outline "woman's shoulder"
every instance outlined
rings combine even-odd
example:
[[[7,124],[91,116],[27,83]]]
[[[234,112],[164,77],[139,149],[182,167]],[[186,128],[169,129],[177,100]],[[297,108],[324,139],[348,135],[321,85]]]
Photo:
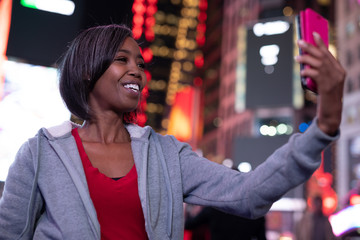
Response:
[[[64,121],[64,122],[58,125],[53,126],[48,128],[43,128],[39,131],[43,131],[44,135],[49,139],[52,139],[61,138],[65,136],[67,136],[71,134],[72,129],[81,127],[82,126],[78,124],[71,121]]]

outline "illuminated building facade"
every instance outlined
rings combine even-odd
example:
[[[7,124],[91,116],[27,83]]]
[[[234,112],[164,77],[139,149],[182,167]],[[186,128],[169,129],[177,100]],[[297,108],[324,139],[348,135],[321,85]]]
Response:
[[[223,20],[224,16],[223,7],[224,1],[220,0],[215,0],[213,1],[209,1],[207,15],[208,13],[208,18],[206,24],[207,29],[206,34],[206,41],[202,49],[204,56],[204,66],[198,71],[203,83],[202,85],[204,110],[203,112],[204,116],[204,121],[203,136],[199,144],[203,152],[206,156],[215,155],[217,154],[217,132],[220,122],[218,111],[219,111],[219,104],[220,80],[221,76],[220,74],[221,54],[222,50],[221,50],[223,38]]]
[[[250,111],[245,111],[241,113],[237,113],[235,110],[235,102],[236,94],[235,90],[236,84],[236,69],[238,58],[238,54],[237,50],[239,42],[238,41],[239,34],[238,30],[241,25],[244,25],[251,21],[258,19],[259,11],[259,1],[247,0],[243,0],[239,1],[224,1],[222,36],[221,59],[221,63],[219,75],[220,80],[219,87],[219,97],[218,118],[214,123],[219,127],[216,135],[217,141],[216,147],[218,155],[229,158],[233,158],[232,150],[233,140],[239,136],[250,136],[252,133],[252,121],[253,113]]]
[[[152,28],[154,39],[146,39],[146,30],[144,32],[146,43],[153,56],[152,60],[147,68],[151,74],[151,79],[148,83],[149,93],[147,100],[146,112],[147,118],[147,124],[151,126],[159,132],[166,133],[169,122],[170,109],[174,103],[176,93],[185,87],[194,85],[194,78],[196,78],[196,69],[202,67],[203,63],[203,55],[199,48],[205,41],[207,0],[194,1],[190,0],[179,1],[181,0],[163,1],[146,0],[149,2],[156,2],[156,12],[153,13],[154,19]],[[136,2],[145,2],[134,0],[134,7]],[[134,13],[134,21],[136,18],[136,13]],[[133,29],[136,30],[135,24]]]
[[[345,84],[343,104],[343,112],[341,130],[341,136],[337,143],[337,187],[336,189],[340,199],[344,200],[350,189],[355,189],[360,180],[360,92],[360,70],[359,66],[360,62],[360,2],[353,0],[337,0],[335,8],[336,10],[336,29],[338,52],[338,58],[346,70],[347,74]]]

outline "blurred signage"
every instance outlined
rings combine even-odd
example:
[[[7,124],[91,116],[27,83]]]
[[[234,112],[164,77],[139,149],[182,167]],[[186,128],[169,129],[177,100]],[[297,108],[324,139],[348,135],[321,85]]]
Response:
[[[245,161],[251,164],[251,168],[254,169],[264,162],[275,150],[287,143],[289,139],[289,135],[283,135],[270,136],[250,137],[239,137],[235,139],[233,147],[234,150],[232,155],[236,156],[234,160],[234,165],[238,166],[240,164]],[[302,198],[303,194],[303,185],[300,185],[285,194],[284,197],[291,198]]]
[[[44,11],[60,14],[69,16],[73,14],[75,9],[75,3],[69,0],[50,0],[52,1],[46,0],[21,0],[20,2],[22,6],[31,8]]]
[[[15,58],[36,65],[53,66],[65,51],[68,44],[77,34],[81,28],[83,11],[84,13],[83,1],[79,0],[73,7],[73,13],[69,15],[72,8],[70,5],[75,3],[66,0],[67,4],[62,4],[62,8],[57,7],[54,9],[53,1],[27,0],[18,1],[13,1],[12,10],[10,31],[6,55],[10,58]],[[62,14],[54,13],[55,10],[68,14]],[[55,0],[56,3],[65,2],[65,0]]]
[[[3,65],[5,76],[4,92],[3,97],[0,101],[0,177],[0,181],[5,181],[9,167],[14,160],[19,147],[29,138],[34,136],[41,127],[48,127],[60,124],[64,121],[70,119],[70,113],[66,108],[60,96],[58,88],[57,70],[53,68],[38,66],[10,61],[5,61]]]
[[[202,124],[200,110],[201,106],[200,101],[200,90],[190,86],[188,86],[177,92],[175,96],[174,103],[171,109],[167,134],[173,135],[181,141],[188,142],[195,150],[197,142],[201,135],[201,122]]]
[[[259,22],[247,29],[246,40],[247,44],[246,57],[246,87],[245,108],[272,107],[293,106],[293,30],[292,23],[285,18],[264,22]]]

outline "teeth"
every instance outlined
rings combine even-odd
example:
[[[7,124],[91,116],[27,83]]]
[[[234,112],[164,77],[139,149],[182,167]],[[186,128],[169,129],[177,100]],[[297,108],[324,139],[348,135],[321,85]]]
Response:
[[[135,92],[139,91],[139,85],[135,84],[125,84],[124,86],[125,88],[133,90]]]

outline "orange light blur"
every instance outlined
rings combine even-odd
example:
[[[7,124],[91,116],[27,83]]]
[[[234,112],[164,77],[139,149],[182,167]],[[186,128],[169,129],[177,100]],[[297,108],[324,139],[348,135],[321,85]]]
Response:
[[[10,28],[11,18],[11,14],[12,0],[3,0],[1,1],[0,2],[0,101],[3,97],[3,91],[4,87],[5,79],[2,66],[3,62],[7,59],[6,56],[6,52],[9,34]]]
[[[190,140],[192,136],[192,125],[191,120],[193,116],[192,112],[193,98],[194,91],[191,87],[187,87],[177,93],[170,113],[168,129],[168,134],[173,135],[178,139],[185,142]]]
[[[355,205],[360,204],[360,195],[352,195],[350,198],[350,205]]]
[[[319,195],[323,198],[323,213],[328,216],[336,211],[338,203],[338,199],[337,195],[335,191],[332,187],[333,177],[330,173],[324,171],[324,155],[323,151],[321,155],[322,157],[322,161],[320,166],[315,172],[307,183],[308,199],[307,198],[308,205],[312,208],[310,199],[314,196]]]
[[[203,126],[202,125],[202,97],[200,89],[190,86],[188,86],[177,92],[170,113],[167,134],[175,136],[178,140],[186,142],[190,144],[194,150],[196,149],[198,140],[200,140],[202,133]]]

